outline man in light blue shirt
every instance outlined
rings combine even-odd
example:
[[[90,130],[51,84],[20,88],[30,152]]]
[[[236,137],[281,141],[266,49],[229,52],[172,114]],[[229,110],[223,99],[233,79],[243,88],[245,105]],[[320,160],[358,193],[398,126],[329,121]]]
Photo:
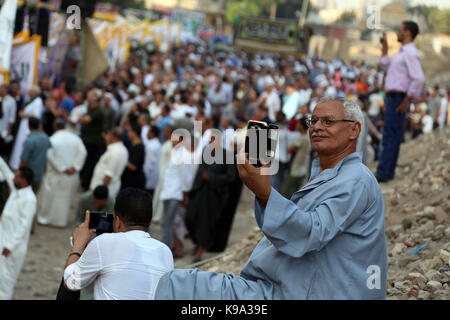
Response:
[[[320,156],[314,160],[309,182],[292,196],[289,201],[269,185],[269,177],[261,174],[261,168],[255,168],[247,160],[238,166],[241,179],[255,195],[255,219],[265,236],[256,247],[239,277],[231,274],[221,274],[190,269],[171,271],[161,278],[156,293],[156,299],[385,299],[387,272],[387,253],[384,226],[384,202],[380,188],[372,172],[362,164],[360,156],[356,151],[356,144],[364,116],[358,106],[351,101],[336,97],[320,100],[308,122],[311,146]]]

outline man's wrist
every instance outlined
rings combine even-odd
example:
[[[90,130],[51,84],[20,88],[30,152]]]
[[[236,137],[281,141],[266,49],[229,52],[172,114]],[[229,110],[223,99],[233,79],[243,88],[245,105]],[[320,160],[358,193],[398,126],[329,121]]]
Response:
[[[269,199],[271,192],[271,187],[269,186],[268,188],[256,196],[265,207]]]
[[[74,243],[74,245],[71,251],[72,252],[77,252],[81,254],[82,254],[85,249],[86,245],[78,244]]]

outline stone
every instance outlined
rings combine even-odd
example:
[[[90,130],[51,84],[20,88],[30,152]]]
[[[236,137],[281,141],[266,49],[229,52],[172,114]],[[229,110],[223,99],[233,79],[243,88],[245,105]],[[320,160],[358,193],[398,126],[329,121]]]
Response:
[[[412,241],[418,242],[422,239],[422,235],[419,233],[411,233],[410,236],[409,236]]]
[[[401,268],[403,268],[407,266],[410,262],[410,261],[409,257],[400,257],[398,260],[398,266]]]
[[[445,236],[448,238],[450,238],[450,227],[447,227],[444,232]]]
[[[442,189],[442,185],[437,183],[433,183],[432,185],[432,189],[433,193],[435,191],[441,191]]]
[[[401,295],[402,293],[401,291],[395,288],[388,288],[387,291],[388,295],[391,296]]]
[[[440,281],[441,277],[441,275],[438,271],[434,270],[429,270],[429,271],[425,273],[425,277],[430,281],[432,280],[436,281]]]
[[[448,219],[448,215],[447,214],[443,209],[441,206],[437,206],[434,211],[433,213],[436,218],[437,223],[442,223]]]
[[[449,292],[446,290],[438,290],[434,292],[433,293],[430,298],[434,300],[448,300]]]
[[[417,298],[420,300],[429,300],[431,294],[427,291],[423,290],[419,290],[419,293]]]
[[[409,291],[410,290],[409,283],[408,281],[399,281],[394,283],[394,287],[404,293]]]
[[[420,292],[416,289],[413,289],[408,292],[408,297],[418,297],[419,293]]]
[[[442,284],[440,282],[432,280],[430,280],[429,282],[428,280],[427,286],[432,289],[434,290],[438,290],[442,288]]]
[[[450,242],[448,242],[441,248],[443,249],[449,252],[450,252]]]
[[[403,240],[403,244],[408,247],[413,247],[415,243],[412,241],[405,240],[404,242]]]
[[[436,231],[432,233],[431,236],[432,240],[434,241],[438,241],[443,237],[443,233],[439,231]]]
[[[398,205],[398,201],[397,198],[392,198],[391,201],[391,205],[393,206],[397,206]]]
[[[407,279],[411,280],[416,279],[421,279],[425,281],[426,279],[426,277],[420,273],[418,272],[411,272],[410,274],[409,272]]]
[[[430,231],[434,229],[434,223],[431,221],[427,221],[426,223],[422,225],[418,228],[417,228],[416,232],[421,233],[425,233]]]
[[[401,224],[397,224],[397,225],[391,227],[390,229],[392,233],[393,233],[395,237],[398,237],[403,231],[403,226]]]
[[[410,228],[411,228],[412,224],[412,223],[411,219],[407,218],[404,218],[402,221],[402,225],[404,230],[406,230]]]
[[[434,207],[430,206],[426,206],[428,207],[425,207],[424,212],[426,214],[430,214],[434,212]]]
[[[396,256],[402,253],[406,247],[403,243],[396,243],[391,251],[391,255],[394,256]]]
[[[427,259],[419,263],[419,266],[423,273],[425,273],[432,269],[436,269],[440,267],[442,264],[442,263],[441,259],[437,256],[435,256],[435,257],[431,259]]]
[[[442,261],[446,264],[450,262],[450,252],[447,251],[443,249],[440,250],[440,254],[439,256]]]

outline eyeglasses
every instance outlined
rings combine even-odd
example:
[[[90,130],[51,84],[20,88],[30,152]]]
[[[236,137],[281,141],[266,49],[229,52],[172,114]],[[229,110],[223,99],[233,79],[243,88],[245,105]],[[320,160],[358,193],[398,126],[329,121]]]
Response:
[[[322,126],[323,125],[325,127],[330,127],[336,123],[337,122],[355,122],[354,120],[342,119],[343,120],[338,119],[334,119],[333,117],[328,116],[318,117],[314,116],[307,119],[306,120],[306,125],[309,127],[315,126],[318,121],[320,120]]]

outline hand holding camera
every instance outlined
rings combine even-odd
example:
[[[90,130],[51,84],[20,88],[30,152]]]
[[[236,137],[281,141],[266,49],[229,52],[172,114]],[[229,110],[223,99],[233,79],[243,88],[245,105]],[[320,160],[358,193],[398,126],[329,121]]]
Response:
[[[90,229],[90,212],[86,211],[85,219],[83,223],[78,226],[74,231],[73,234],[73,246],[75,250],[78,249],[84,250],[84,249],[90,241],[92,237],[96,231],[95,229]]]

